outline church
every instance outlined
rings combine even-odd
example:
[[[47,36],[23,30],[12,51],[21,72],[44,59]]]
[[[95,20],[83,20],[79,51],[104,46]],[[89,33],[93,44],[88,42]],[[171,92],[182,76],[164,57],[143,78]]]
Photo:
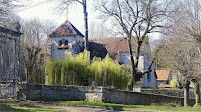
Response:
[[[50,54],[48,55],[53,59],[60,59],[65,58],[65,54],[68,53],[72,55],[73,56],[78,54],[84,51],[84,35],[74,26],[68,21],[66,21],[62,24],[55,30],[51,33],[49,35],[51,42]],[[90,54],[90,58],[93,59],[94,56],[99,57],[102,59],[108,54],[113,60],[118,62],[120,64],[130,65],[130,60],[129,56],[127,38],[117,37],[109,38],[99,38],[89,39],[89,44],[88,42]],[[152,59],[150,52],[146,52],[148,48],[150,51],[150,47],[148,43],[142,47],[139,60],[139,64],[138,67],[140,71],[147,70]],[[140,84],[135,86],[137,87],[135,88],[157,88],[157,84],[156,77],[154,70],[154,66],[152,65],[151,70],[152,68],[152,72],[144,75]],[[133,54],[135,57],[135,51],[136,45],[133,39],[132,42]]]

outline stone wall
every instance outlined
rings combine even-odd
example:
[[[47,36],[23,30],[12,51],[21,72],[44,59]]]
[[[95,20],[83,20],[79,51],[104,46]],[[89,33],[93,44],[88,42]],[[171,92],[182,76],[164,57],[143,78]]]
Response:
[[[88,99],[89,100],[101,100],[102,98],[102,87],[95,88],[91,87],[87,87],[71,86],[59,86],[41,85],[28,85],[23,87],[26,87],[22,89],[19,89],[17,97],[19,98],[17,99],[23,99],[24,97],[28,100],[43,100],[41,101],[48,100],[46,101],[51,100],[84,100]]]
[[[163,95],[167,96],[182,97],[184,96],[184,92],[183,89],[141,89],[140,91],[143,93],[152,94]],[[193,89],[190,89],[189,97],[193,99],[194,97],[195,99],[194,90]]]
[[[14,97],[13,96],[13,84],[11,83],[6,83],[4,84],[0,83],[0,99],[5,99]]]
[[[101,87],[95,87],[97,88],[91,87],[69,86],[59,86],[39,85],[27,85],[26,88],[20,89],[19,88],[18,95],[18,99],[20,99],[24,98],[28,100],[46,100],[44,101],[53,100],[71,100],[75,101],[77,100],[81,101],[86,100],[94,100],[99,101],[101,100],[105,102],[116,103],[123,104],[142,105],[149,105],[153,103],[161,104],[172,103],[179,105],[183,105],[183,98],[166,96],[160,95],[149,94],[137,92],[133,92],[117,90]],[[191,99],[190,103],[191,107],[194,103],[194,101],[195,100]]]
[[[106,102],[117,103],[124,104],[141,105],[149,105],[154,103],[157,104],[162,104],[173,103],[177,105],[183,105],[183,98],[179,97],[173,97],[161,95],[148,94],[139,92],[132,92],[126,91],[114,90],[116,91],[109,89],[103,89],[103,101]],[[195,99],[190,99],[190,105],[193,106],[195,101],[193,100]]]

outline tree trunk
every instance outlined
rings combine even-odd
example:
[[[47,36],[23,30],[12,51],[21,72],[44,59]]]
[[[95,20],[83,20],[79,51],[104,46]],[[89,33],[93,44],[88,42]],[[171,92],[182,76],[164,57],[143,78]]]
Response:
[[[189,91],[190,81],[186,81],[184,88],[184,106],[189,106]]]
[[[196,80],[194,89],[195,99],[195,105],[193,106],[200,106],[200,95],[199,82],[197,81]]]
[[[132,52],[131,40],[131,36],[129,35],[127,35],[128,37],[129,53],[129,56],[131,61],[132,71],[131,82],[131,86],[130,84],[129,90],[132,91],[134,86],[135,80],[135,73],[136,75],[135,69],[134,60]]]
[[[83,0],[82,3],[83,3],[82,6],[83,4],[84,14],[85,28],[85,50],[88,51],[88,15],[86,7],[87,8],[86,4],[87,6],[86,1],[87,0]]]

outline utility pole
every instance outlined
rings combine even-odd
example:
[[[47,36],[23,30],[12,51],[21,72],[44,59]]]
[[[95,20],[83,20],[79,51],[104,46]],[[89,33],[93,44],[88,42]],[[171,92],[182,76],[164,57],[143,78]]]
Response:
[[[85,50],[88,51],[88,19],[87,6],[86,0],[82,0],[82,3],[84,11],[84,16],[85,30]]]

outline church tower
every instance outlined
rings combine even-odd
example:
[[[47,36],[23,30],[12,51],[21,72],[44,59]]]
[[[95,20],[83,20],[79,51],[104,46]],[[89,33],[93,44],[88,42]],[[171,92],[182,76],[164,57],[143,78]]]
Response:
[[[84,35],[73,26],[69,21],[65,21],[62,25],[59,26],[56,30],[49,34],[49,38],[50,37],[52,42],[51,49],[51,56],[49,56],[53,59],[58,59],[65,58],[65,54],[69,54],[73,55],[78,54],[84,49],[83,42]]]

